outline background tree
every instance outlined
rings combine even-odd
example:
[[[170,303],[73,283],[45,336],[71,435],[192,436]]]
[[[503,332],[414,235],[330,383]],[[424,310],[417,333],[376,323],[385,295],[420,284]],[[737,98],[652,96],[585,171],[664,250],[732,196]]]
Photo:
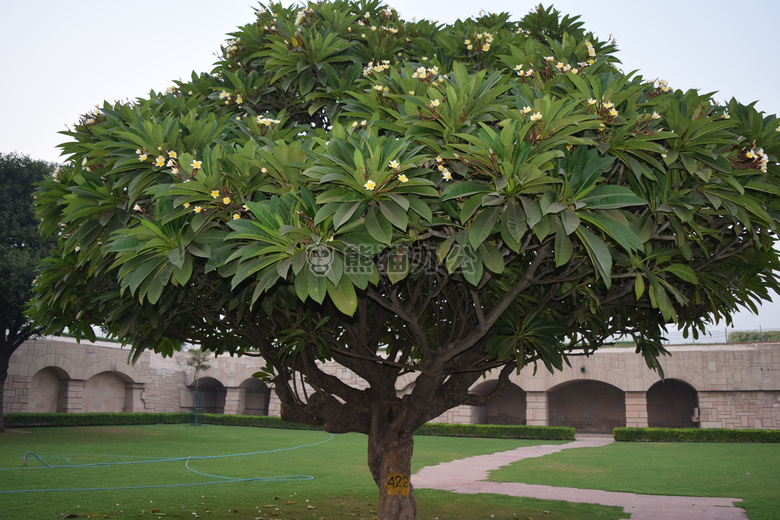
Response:
[[[4,432],[3,409],[3,389],[7,376],[11,356],[24,341],[36,334],[38,330],[25,315],[25,308],[32,295],[33,281],[37,274],[37,264],[50,254],[54,246],[53,241],[44,242],[38,231],[38,223],[32,207],[34,184],[46,176],[51,176],[54,166],[46,162],[34,160],[27,156],[0,153],[0,328],[2,332],[0,339],[0,432]]]
[[[89,338],[95,323],[132,345],[136,355],[148,348],[169,355],[186,340],[216,353],[260,355],[267,364],[261,375],[273,383],[286,419],[322,424],[327,431],[368,434],[368,466],[380,492],[379,518],[412,519],[416,513],[409,477],[414,429],[456,405],[485,402],[468,390],[486,371],[497,371],[500,390],[514,372],[530,364],[559,370],[570,355],[588,355],[614,335],[630,334],[650,366],[657,367],[666,323],[676,323],[696,335],[708,320],[727,320],[741,303],[752,307],[777,286],[778,253],[772,248],[778,217],[778,120],[734,101],[720,107],[706,94],[679,91],[618,69],[614,46],[585,31],[577,20],[541,6],[517,23],[504,14],[491,14],[448,25],[400,20],[395,11],[374,1],[339,1],[290,7],[273,4],[257,10],[257,19],[232,34],[214,71],[128,104],[104,104],[77,124],[64,148],[71,161],[59,178],[48,178],[38,192],[37,206],[44,234],[62,230],[58,254],[48,260],[37,287],[36,313],[54,332],[66,327]],[[368,384],[356,390],[322,369],[327,359],[350,369]],[[412,390],[399,397],[395,386],[402,376]]]
[[[200,372],[208,370],[211,366],[208,362],[211,355],[209,352],[199,349],[190,349],[189,356],[186,362],[187,365],[194,368],[194,381],[195,387],[193,397],[193,425],[199,425],[199,416],[202,411],[202,396],[199,390],[199,380]]]

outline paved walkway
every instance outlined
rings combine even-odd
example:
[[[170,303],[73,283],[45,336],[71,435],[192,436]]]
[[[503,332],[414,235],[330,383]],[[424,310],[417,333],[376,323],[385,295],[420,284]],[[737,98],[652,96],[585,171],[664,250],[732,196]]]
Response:
[[[744,510],[732,504],[742,500],[735,498],[709,498],[650,495],[514,483],[487,482],[488,472],[522,459],[539,457],[567,449],[598,447],[610,444],[614,440],[607,436],[578,436],[575,441],[567,444],[524,447],[504,452],[467,458],[424,468],[412,477],[413,487],[446,490],[467,494],[488,493],[515,496],[622,507],[626,513],[631,513],[631,520],[744,520],[748,519]]]

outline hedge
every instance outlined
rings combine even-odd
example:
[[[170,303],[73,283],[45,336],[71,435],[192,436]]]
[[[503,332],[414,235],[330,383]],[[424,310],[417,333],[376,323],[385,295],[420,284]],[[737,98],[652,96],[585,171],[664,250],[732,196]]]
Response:
[[[728,334],[728,343],[748,343],[771,342],[780,342],[780,331],[760,331],[733,331]]]
[[[414,434],[424,435],[490,438],[515,439],[558,440],[575,440],[575,429],[567,427],[511,425],[467,424],[433,423],[426,423],[417,430]]]
[[[710,442],[759,443],[780,443],[780,430],[742,429],[696,428],[615,428],[613,434],[615,441],[639,442],[643,441],[650,442]]]
[[[5,427],[12,428],[58,426],[102,426],[125,425],[174,424],[192,423],[193,413],[10,413],[5,415]],[[428,423],[414,432],[419,435],[516,439],[559,440],[574,440],[575,428],[534,426]],[[287,422],[278,417],[216,414],[199,414],[198,419],[199,423],[216,425],[295,429],[320,430],[322,426]]]

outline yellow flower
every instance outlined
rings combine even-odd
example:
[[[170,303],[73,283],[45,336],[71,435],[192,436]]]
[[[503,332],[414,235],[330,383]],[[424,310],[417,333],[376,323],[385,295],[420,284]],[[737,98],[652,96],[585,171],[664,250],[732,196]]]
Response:
[[[157,166],[160,167],[164,166],[165,164],[165,157],[163,156],[158,156],[155,161]]]
[[[139,204],[135,204],[133,208],[133,210],[138,211],[142,211],[142,209],[140,205]]]
[[[533,121],[537,121],[542,119],[542,115],[540,112],[536,112],[530,116],[530,120]]]
[[[364,186],[368,191],[372,191],[375,189],[376,185],[375,181],[369,180],[364,184]]]
[[[238,213],[234,213],[232,217],[233,220],[237,220],[241,218],[241,215]]]
[[[596,100],[592,98],[588,98],[588,100],[587,101],[589,106],[595,105],[596,104]]]
[[[530,106],[526,106],[520,111],[524,114],[528,114],[532,110]]]
[[[146,161],[148,157],[148,155],[144,153],[143,153],[139,155],[139,160],[142,161]]]
[[[442,175],[445,181],[450,181],[452,180],[452,176],[451,172],[447,169],[446,168],[442,171]]]
[[[399,182],[405,183],[409,180],[408,179],[405,174],[402,174],[397,178],[401,181]]]
[[[661,117],[655,110],[651,116],[651,119],[659,119]]]
[[[177,158],[177,152],[173,151],[169,151],[168,154],[170,158],[175,159]]]
[[[201,213],[203,210],[204,209],[200,206],[195,206],[194,211],[196,213]]]
[[[216,199],[217,198],[219,197],[220,193],[218,190],[212,190],[211,192],[211,196]]]
[[[191,204],[188,202],[186,202],[182,205],[186,208],[189,208]]]
[[[617,117],[619,112],[614,108],[611,108],[609,112],[610,116],[615,117]]]
[[[434,99],[429,103],[430,108],[435,108],[439,106],[440,105],[440,101],[438,99]]]
[[[230,204],[231,200],[229,196],[228,198],[227,196],[222,199],[223,204],[227,205]]]
[[[194,160],[193,160],[191,164],[192,169],[197,169],[201,168],[202,164],[202,161]]]
[[[400,164],[395,160],[394,160],[389,163],[389,167],[394,170],[399,168],[400,166]]]

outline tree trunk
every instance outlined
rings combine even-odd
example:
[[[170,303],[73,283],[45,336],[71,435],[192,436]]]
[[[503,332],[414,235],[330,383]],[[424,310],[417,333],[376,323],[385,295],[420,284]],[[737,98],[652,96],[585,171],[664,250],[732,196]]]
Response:
[[[375,412],[368,438],[368,466],[379,489],[379,499],[378,520],[414,520],[416,516],[416,503],[411,482],[411,461],[413,450],[413,431],[405,425],[400,416],[394,421],[385,414]]]
[[[4,422],[4,385],[7,378],[8,372],[9,362],[2,356],[0,356],[0,433],[5,433]]]

